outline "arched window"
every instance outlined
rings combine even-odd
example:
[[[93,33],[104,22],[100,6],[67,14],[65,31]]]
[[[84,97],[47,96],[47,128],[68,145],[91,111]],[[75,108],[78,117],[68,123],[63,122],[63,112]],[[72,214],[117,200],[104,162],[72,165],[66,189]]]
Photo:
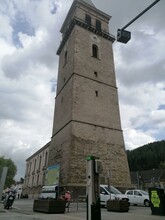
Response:
[[[98,46],[94,44],[92,46],[92,56],[96,58],[98,58]]]

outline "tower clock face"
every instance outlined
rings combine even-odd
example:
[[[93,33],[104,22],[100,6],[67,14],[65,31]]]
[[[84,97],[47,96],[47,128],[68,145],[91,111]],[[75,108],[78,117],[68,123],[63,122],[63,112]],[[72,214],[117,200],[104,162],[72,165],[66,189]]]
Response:
[[[99,37],[96,35],[91,35],[92,42],[93,40],[94,42],[99,43],[100,41]]]

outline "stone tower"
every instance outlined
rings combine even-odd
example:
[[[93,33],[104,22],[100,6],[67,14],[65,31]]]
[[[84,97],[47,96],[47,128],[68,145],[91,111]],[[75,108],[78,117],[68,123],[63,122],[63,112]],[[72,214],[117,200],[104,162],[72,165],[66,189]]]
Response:
[[[99,157],[103,164],[103,172],[101,176],[101,183],[106,183],[109,169],[111,173],[111,182],[114,186],[123,187],[130,185],[130,178],[128,164],[124,145],[123,134],[121,128],[119,109],[118,96],[116,84],[112,46],[115,39],[109,32],[109,21],[111,17],[95,7],[91,0],[74,0],[72,5],[61,28],[62,40],[57,52],[59,56],[59,68],[53,127],[53,132],[50,146],[49,161],[49,166],[60,162],[60,184],[69,188],[77,189],[86,185],[86,156],[91,155]]]

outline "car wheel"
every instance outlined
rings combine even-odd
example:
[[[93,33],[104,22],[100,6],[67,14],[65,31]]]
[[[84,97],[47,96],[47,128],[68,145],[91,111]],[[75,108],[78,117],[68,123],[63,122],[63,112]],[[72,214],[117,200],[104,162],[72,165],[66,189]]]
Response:
[[[145,206],[148,207],[150,206],[150,204],[149,200],[145,200],[144,203]]]

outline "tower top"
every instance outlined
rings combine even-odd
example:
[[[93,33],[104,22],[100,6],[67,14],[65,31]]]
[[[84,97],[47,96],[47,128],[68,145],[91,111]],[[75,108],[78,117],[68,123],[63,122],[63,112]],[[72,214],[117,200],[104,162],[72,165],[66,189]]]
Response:
[[[79,0],[82,1],[94,7],[95,7],[92,1],[90,0]]]
[[[88,9],[88,10],[96,12],[97,14],[103,17],[109,21],[111,17],[111,16],[103,12],[96,8],[92,1],[90,0],[74,0],[66,17],[60,31],[62,34],[66,29],[67,27],[74,15],[74,13],[77,7],[79,7],[79,5],[82,5]]]

